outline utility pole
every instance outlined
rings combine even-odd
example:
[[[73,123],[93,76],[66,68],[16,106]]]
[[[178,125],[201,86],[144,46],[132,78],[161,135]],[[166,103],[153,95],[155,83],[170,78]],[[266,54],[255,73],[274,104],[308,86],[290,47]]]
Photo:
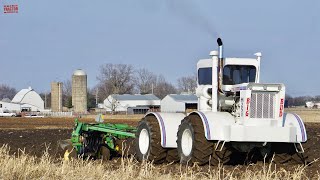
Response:
[[[154,93],[154,84],[152,82],[152,89],[151,87],[152,93],[153,95]]]
[[[99,91],[97,87],[96,92],[96,107],[98,107],[98,91]]]
[[[44,106],[45,110],[47,107],[47,93],[46,92],[44,93],[45,97],[44,103],[45,105],[44,104],[45,108]]]

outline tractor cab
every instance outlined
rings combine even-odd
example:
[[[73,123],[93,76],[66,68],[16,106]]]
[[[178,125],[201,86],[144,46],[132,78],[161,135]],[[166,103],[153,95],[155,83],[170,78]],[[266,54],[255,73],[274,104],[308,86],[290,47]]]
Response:
[[[252,58],[225,58],[222,72],[222,90],[229,92],[235,87],[241,86],[241,85],[245,86],[249,83],[259,83],[260,71],[260,59],[261,55],[259,52],[256,59]],[[212,59],[204,59],[199,61],[197,65],[198,67],[198,86],[212,85]],[[218,73],[218,68],[215,72]]]
[[[233,89],[235,85],[242,85],[246,86],[249,83],[259,83],[259,76],[260,72],[259,70],[260,64],[260,60],[255,59],[243,58],[225,58],[222,73],[222,90],[225,91],[231,91],[232,87]]]

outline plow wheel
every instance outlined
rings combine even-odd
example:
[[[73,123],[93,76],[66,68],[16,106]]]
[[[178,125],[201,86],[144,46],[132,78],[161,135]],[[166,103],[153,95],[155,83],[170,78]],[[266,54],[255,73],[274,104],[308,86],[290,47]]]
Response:
[[[64,160],[69,160],[77,158],[77,153],[75,149],[72,145],[67,145],[64,150]]]
[[[62,140],[58,141],[58,145],[60,149],[61,147],[60,151],[61,149],[63,153],[63,157],[65,160],[69,160],[72,159],[77,158],[77,154],[76,149],[72,146],[71,139],[65,139],[67,140]]]
[[[161,144],[161,136],[160,127],[156,118],[152,116],[148,116],[144,118],[139,122],[138,129],[136,135],[136,155],[138,160],[141,161],[145,160],[152,161],[155,163],[162,163],[165,161],[167,154],[167,150],[162,147]]]
[[[195,115],[191,115],[183,119],[178,131],[178,138],[177,142],[178,148],[178,154],[180,158],[180,162],[183,164],[194,163],[198,163],[199,165],[203,165],[208,163],[213,153],[213,147],[214,143],[211,142],[206,139],[203,126],[202,121],[199,117]]]
[[[221,151],[214,151],[211,157],[211,164],[213,165],[217,165],[222,164],[220,165],[226,164],[230,162],[231,156],[233,152],[232,153],[231,147],[230,149],[227,145],[227,143],[222,149]]]
[[[105,146],[101,146],[100,149],[100,157],[103,161],[107,161],[110,160],[111,154],[110,155],[110,150]]]

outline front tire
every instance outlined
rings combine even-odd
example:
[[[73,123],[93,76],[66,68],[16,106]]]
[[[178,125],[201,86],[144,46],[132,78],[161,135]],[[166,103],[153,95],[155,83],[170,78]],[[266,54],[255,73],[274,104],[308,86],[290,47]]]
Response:
[[[162,147],[161,144],[161,136],[160,127],[157,120],[152,116],[148,116],[144,118],[139,122],[138,129],[136,135],[136,155],[138,160],[141,161],[145,160],[149,161],[153,161],[155,163],[161,163],[165,161],[167,154],[167,150]]]
[[[201,120],[198,116],[194,115],[191,115],[182,120],[182,122],[179,128],[177,136],[178,136],[177,144],[178,148],[178,154],[180,158],[180,163],[185,164],[192,163],[190,164],[198,163],[199,165],[203,165],[208,163],[209,162],[213,152],[213,146],[214,144],[206,139],[205,136],[204,128]]]

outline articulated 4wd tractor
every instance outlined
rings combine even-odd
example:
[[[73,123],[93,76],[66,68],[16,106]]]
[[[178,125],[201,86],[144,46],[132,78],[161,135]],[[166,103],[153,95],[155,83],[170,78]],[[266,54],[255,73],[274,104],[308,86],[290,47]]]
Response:
[[[294,160],[306,163],[306,157],[302,144],[307,141],[307,136],[305,127],[303,122],[297,114],[284,113],[285,87],[283,84],[265,84],[259,82],[260,76],[260,67],[261,53],[255,53],[256,58],[223,58],[223,44],[220,38],[217,40],[220,51],[210,51],[211,59],[206,59],[200,60],[197,64],[197,69],[198,79],[196,93],[198,100],[198,110],[187,115],[180,113],[151,112],[146,114],[144,118],[139,122],[136,135],[136,155],[139,160],[148,160],[158,163],[166,161],[179,161],[184,164],[189,163],[208,164],[227,163],[234,158],[233,154],[236,152],[249,154],[253,152],[267,158],[271,158],[275,161],[281,163]]]

